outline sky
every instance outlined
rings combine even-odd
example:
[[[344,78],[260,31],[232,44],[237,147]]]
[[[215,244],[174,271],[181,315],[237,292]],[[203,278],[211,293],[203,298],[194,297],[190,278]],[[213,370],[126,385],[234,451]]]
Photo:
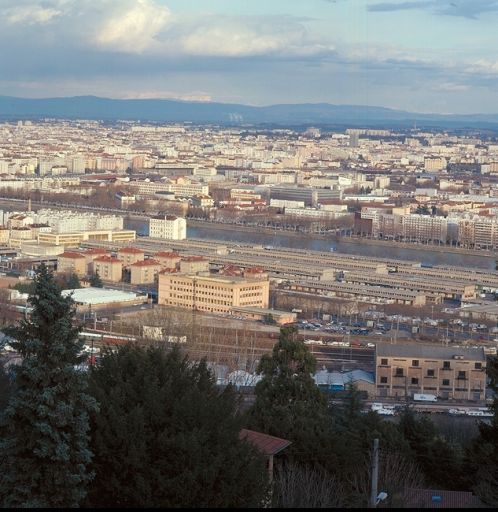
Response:
[[[281,103],[322,103],[380,106],[416,112],[451,113],[498,113],[498,0],[97,0],[0,0],[0,95],[24,97],[51,97],[93,95],[114,98],[161,98],[266,105]]]

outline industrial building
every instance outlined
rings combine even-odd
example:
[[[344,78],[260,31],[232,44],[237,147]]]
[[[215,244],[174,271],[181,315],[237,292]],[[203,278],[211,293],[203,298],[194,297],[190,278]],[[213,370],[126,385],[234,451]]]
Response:
[[[406,345],[379,343],[376,347],[376,388],[378,397],[412,397],[416,393],[434,395],[442,399],[449,399],[466,400],[479,402],[485,400],[486,386],[486,356],[483,348],[458,348],[422,345]]]

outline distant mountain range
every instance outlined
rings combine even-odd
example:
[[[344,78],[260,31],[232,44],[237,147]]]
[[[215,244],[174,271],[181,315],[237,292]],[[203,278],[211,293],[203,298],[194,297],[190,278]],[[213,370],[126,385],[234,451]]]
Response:
[[[92,96],[34,99],[0,96],[0,119],[35,119],[44,118],[93,119],[109,121],[122,120],[135,120],[157,122],[187,122],[198,123],[294,126],[312,125],[321,126],[341,126],[400,127],[409,127],[415,124],[419,127],[438,127],[498,130],[498,114],[443,115],[439,114],[420,114],[380,107],[345,105],[335,105],[326,103],[282,104],[259,107],[237,104],[209,102],[192,102],[162,99],[111,99]]]

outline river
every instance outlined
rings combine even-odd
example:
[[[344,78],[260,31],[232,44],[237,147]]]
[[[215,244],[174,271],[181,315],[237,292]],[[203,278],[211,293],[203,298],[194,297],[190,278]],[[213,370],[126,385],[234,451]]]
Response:
[[[255,230],[225,225],[221,228],[213,224],[206,224],[206,226],[198,227],[187,226],[187,238],[233,242],[253,243],[258,245],[278,247],[295,248],[329,252],[334,247],[337,253],[384,258],[387,257],[395,259],[417,261],[425,265],[449,265],[487,269],[487,270],[495,270],[495,259],[490,256],[479,256],[467,254],[435,252],[418,247],[408,249],[404,247],[389,246],[388,253],[385,245],[378,245],[353,241],[343,239],[336,241],[310,235],[297,236],[293,234],[261,232]],[[135,220],[125,220],[125,229],[135,229],[140,235],[148,236],[148,226],[147,221]]]

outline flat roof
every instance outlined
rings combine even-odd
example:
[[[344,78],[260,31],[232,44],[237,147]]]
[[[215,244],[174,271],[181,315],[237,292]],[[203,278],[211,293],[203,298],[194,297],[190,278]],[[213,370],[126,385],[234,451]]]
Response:
[[[270,314],[276,316],[286,316],[290,315],[295,317],[297,314],[289,311],[269,309],[254,307],[246,307],[240,306],[238,307],[234,307],[230,308],[234,311],[261,314]]]
[[[486,357],[484,352],[484,348],[477,348],[447,347],[423,345],[417,345],[411,344],[407,345],[383,343],[376,344],[376,356],[397,357],[427,359],[433,358],[450,360],[455,355],[462,355],[466,360],[481,361],[485,361]]]
[[[64,296],[72,295],[74,301],[79,304],[101,304],[117,302],[124,302],[133,300],[137,298],[138,294],[130,292],[93,287],[84,288],[63,290],[61,294]]]

